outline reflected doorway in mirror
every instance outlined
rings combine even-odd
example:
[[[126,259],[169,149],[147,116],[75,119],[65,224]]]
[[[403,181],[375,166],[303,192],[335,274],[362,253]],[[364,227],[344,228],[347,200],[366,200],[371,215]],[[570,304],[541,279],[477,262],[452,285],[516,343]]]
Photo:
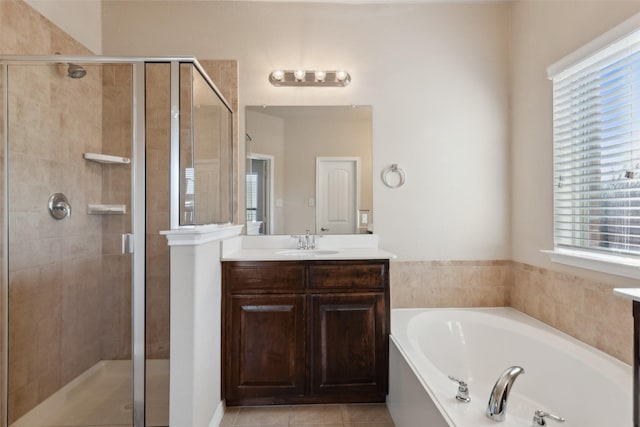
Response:
[[[360,158],[354,157],[317,157],[316,162],[316,229],[319,234],[356,234],[358,230],[358,213],[360,186]]]
[[[246,170],[246,210],[247,234],[252,235],[262,235],[271,234],[273,229],[274,193],[274,188],[273,181],[275,162],[274,156],[264,154],[252,153],[247,155]]]

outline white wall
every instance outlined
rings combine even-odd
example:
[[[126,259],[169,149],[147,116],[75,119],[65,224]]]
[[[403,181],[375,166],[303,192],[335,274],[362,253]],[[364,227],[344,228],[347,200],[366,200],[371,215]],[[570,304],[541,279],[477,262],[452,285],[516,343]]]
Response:
[[[94,53],[97,54],[102,54],[102,0],[25,0],[25,2],[35,9]]]
[[[566,271],[610,281],[611,277],[562,267],[552,263],[540,250],[553,248],[553,194],[552,171],[552,104],[551,83],[546,77],[546,68],[550,65],[636,13],[640,11],[640,2],[514,2],[512,12],[512,59],[511,63],[512,135],[512,259],[523,263]],[[634,281],[616,278],[620,286],[626,284],[633,285]]]
[[[247,105],[373,105],[373,157],[375,230],[381,237],[381,245],[404,259],[504,259],[510,256],[510,204],[508,126],[508,3],[376,5],[173,1],[106,1],[103,6],[103,52],[110,55],[166,55],[189,54],[202,58],[239,59],[241,110]],[[275,88],[268,83],[267,76],[274,68],[348,69],[354,81],[346,88]],[[386,189],[379,179],[380,170],[395,162],[407,172],[407,185],[397,190]]]

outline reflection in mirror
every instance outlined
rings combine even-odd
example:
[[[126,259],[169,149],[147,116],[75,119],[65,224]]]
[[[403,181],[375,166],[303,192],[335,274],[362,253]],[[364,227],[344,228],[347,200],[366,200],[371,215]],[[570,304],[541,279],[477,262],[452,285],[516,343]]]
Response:
[[[316,234],[351,234],[372,232],[372,123],[370,106],[249,106],[246,110],[246,202],[247,234],[300,234],[308,230]]]

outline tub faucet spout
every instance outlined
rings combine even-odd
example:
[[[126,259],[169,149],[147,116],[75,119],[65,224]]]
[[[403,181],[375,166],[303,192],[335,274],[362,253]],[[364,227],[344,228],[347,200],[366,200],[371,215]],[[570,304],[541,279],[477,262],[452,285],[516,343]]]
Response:
[[[524,369],[519,366],[512,366],[505,370],[497,380],[492,390],[488,404],[486,414],[487,417],[497,422],[504,421],[507,407],[508,397],[514,382],[519,375],[524,373]]]

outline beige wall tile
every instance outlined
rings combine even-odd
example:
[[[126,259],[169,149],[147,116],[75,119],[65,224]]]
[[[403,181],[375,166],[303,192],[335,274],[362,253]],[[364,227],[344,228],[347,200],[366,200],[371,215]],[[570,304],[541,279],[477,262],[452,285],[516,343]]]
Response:
[[[95,285],[84,288],[76,281],[74,271],[91,256],[97,257],[80,271],[85,282],[93,282],[101,270],[100,259],[101,221],[87,218],[83,213],[89,195],[101,195],[101,181],[95,170],[88,169],[81,155],[87,146],[101,148],[101,78],[99,73],[89,73],[82,81],[65,78],[65,65],[11,65],[9,96],[10,158],[10,245],[9,309],[11,313],[9,357],[12,381],[9,388],[10,420],[14,420],[60,387],[69,375],[63,365],[73,366],[80,354],[84,358],[78,366],[95,363],[98,358],[100,332],[95,330],[99,322],[94,313],[100,313]],[[21,0],[0,1],[0,54],[50,55],[55,52],[84,55],[91,53]],[[50,194],[58,191],[67,193],[74,210],[71,219],[61,222],[53,220],[44,209]],[[79,348],[67,355],[67,343],[80,341]],[[79,314],[86,314],[90,318],[78,320]]]
[[[629,364],[632,362],[633,328],[632,306],[630,302],[614,296],[613,291],[616,283],[603,283],[572,275],[542,269],[519,263],[513,262],[511,267],[514,272],[514,280],[511,287],[511,296],[512,306]]]
[[[438,261],[404,262],[393,261],[391,265],[391,291],[392,307],[462,307],[511,306],[601,350],[627,363],[631,363],[633,332],[632,306],[628,301],[615,297],[612,290],[616,283],[602,283],[571,275],[509,261]]]
[[[402,262],[392,261],[390,271],[392,307],[458,307],[481,306],[503,306],[509,304],[509,262],[505,261],[420,261]]]

